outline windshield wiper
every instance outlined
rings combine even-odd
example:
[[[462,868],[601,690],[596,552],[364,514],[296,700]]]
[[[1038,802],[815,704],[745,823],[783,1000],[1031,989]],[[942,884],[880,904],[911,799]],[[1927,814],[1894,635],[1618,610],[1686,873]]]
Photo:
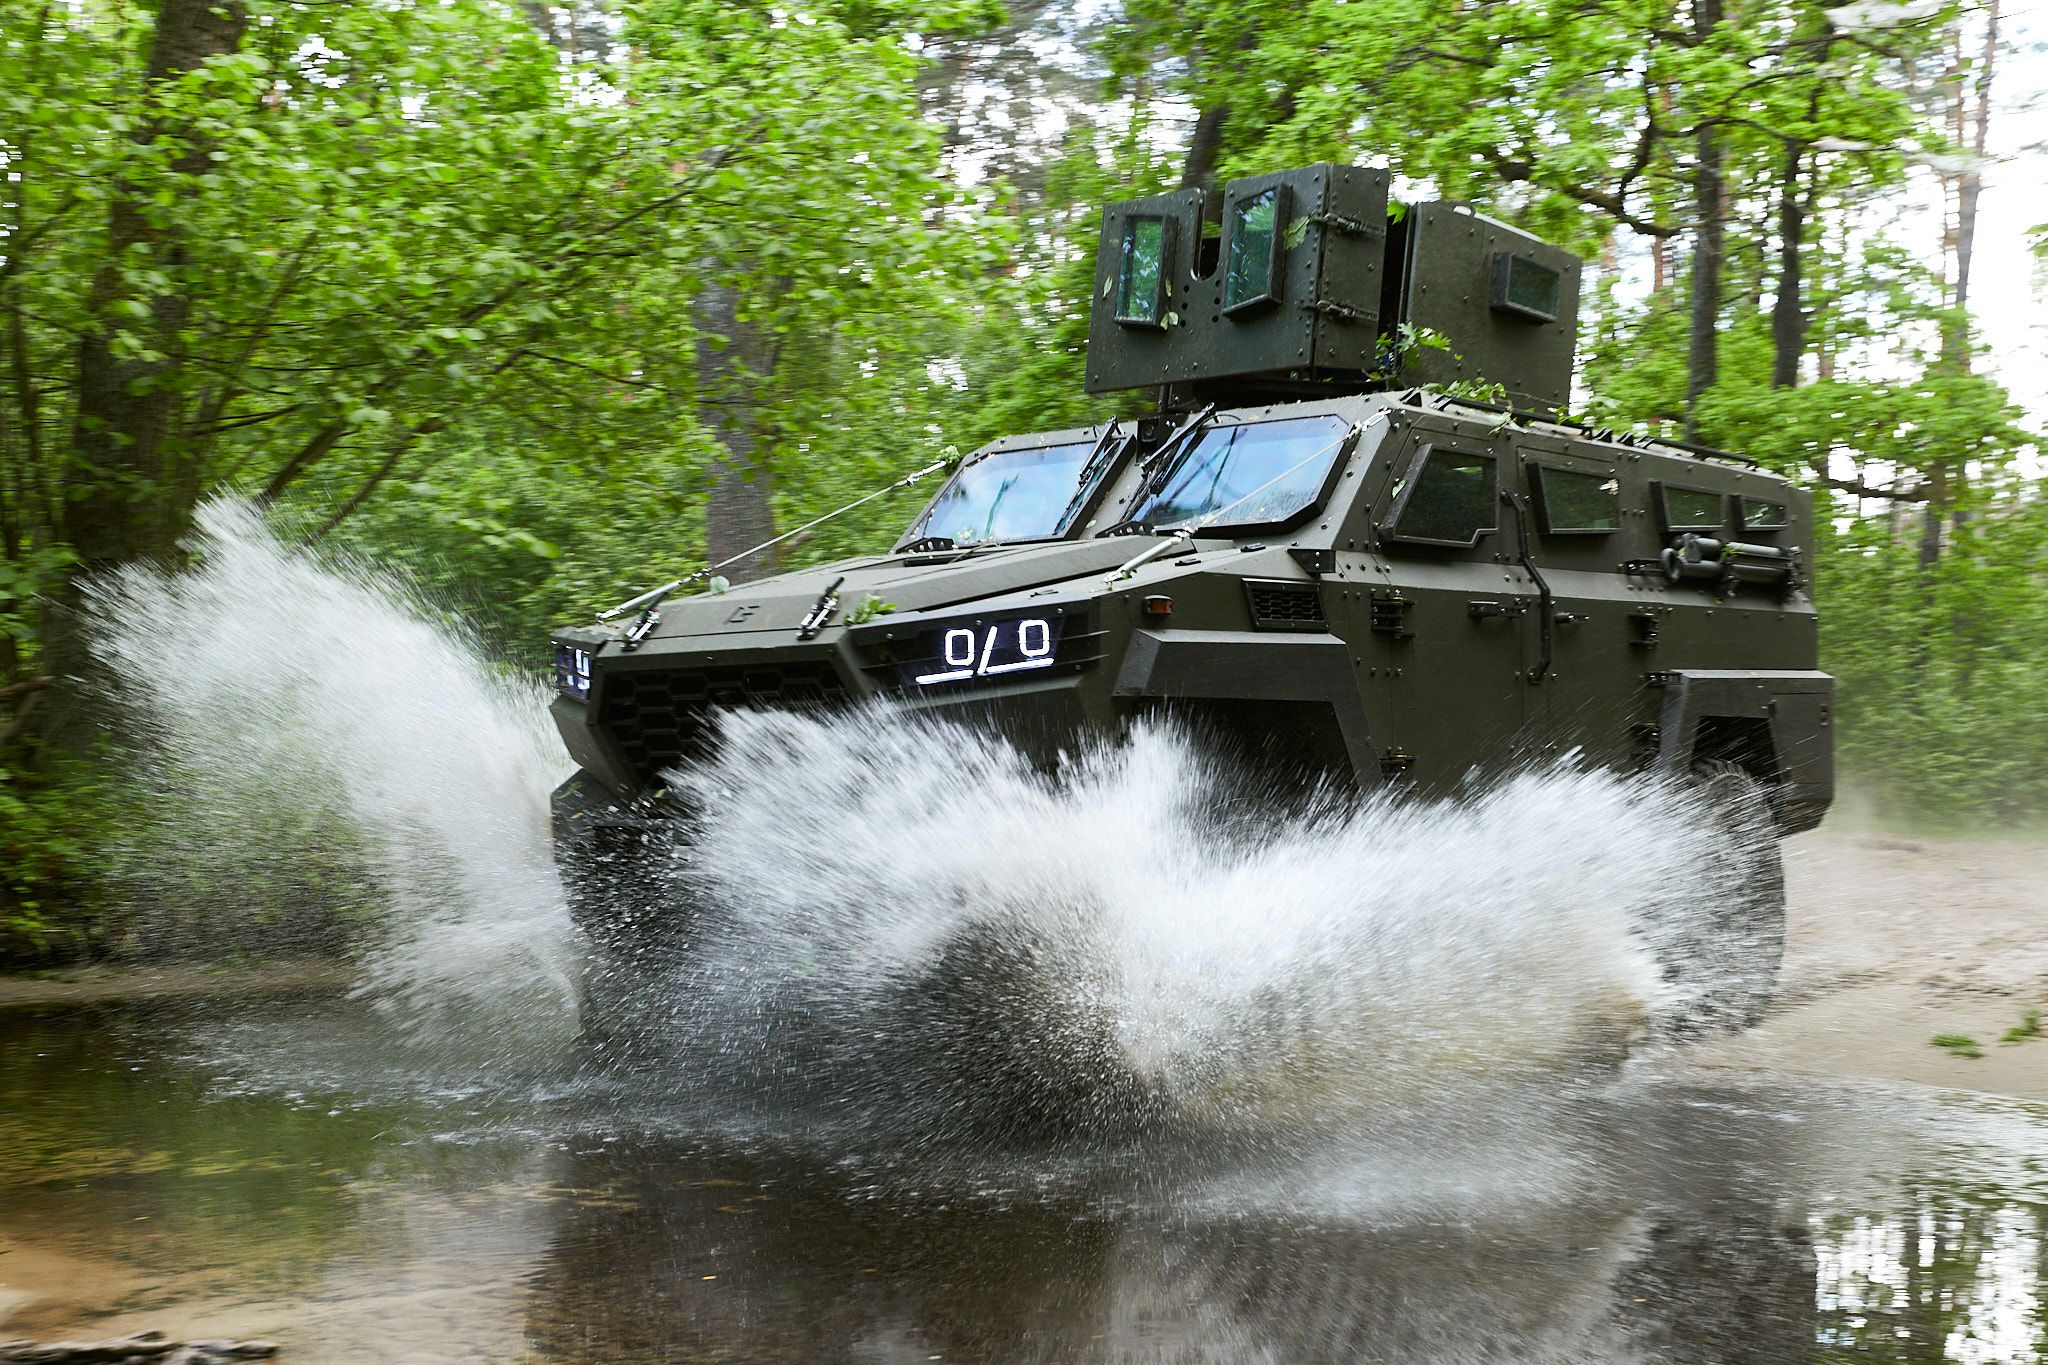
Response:
[[[1217,409],[1213,402],[1198,410],[1190,420],[1163,443],[1145,463],[1144,468],[1150,471],[1157,465],[1157,471],[1152,473],[1145,486],[1148,495],[1155,494],[1164,488],[1192,448],[1193,437],[1214,417]],[[1173,459],[1166,458],[1170,450],[1173,455]]]
[[[1187,451],[1192,449],[1192,439],[1217,412],[1216,404],[1210,403],[1198,410],[1140,463],[1140,471],[1147,476],[1141,483],[1139,507],[1158,493],[1178,468]],[[1143,533],[1148,524],[1134,515],[1097,533],[1098,537]]]
[[[1071,519],[1078,514],[1106,467],[1126,442],[1119,437],[1120,422],[1112,418],[1082,467],[1075,492],[1052,527],[1054,535],[1064,534]]]

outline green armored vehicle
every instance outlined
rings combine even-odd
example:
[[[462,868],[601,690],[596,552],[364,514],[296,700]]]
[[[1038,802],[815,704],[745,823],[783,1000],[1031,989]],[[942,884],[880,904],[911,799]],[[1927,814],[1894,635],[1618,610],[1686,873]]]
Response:
[[[1103,218],[1086,377],[1088,391],[1156,390],[1156,415],[1003,438],[966,456],[889,552],[683,597],[673,584],[621,606],[612,623],[557,633],[555,716],[580,773],[556,794],[557,844],[581,918],[598,942],[619,935],[612,898],[589,873],[673,827],[659,803],[663,772],[700,758],[719,707],[835,706],[869,698],[998,725],[1026,750],[1054,754],[1078,732],[1113,734],[1139,716],[1167,712],[1261,764],[1300,767],[1358,787],[1440,795],[1470,777],[1568,753],[1617,771],[1698,777],[1752,848],[1751,895],[1727,911],[1746,961],[1733,1015],[1749,1019],[1769,997],[1782,939],[1782,898],[1773,833],[1811,829],[1832,800],[1831,679],[1816,669],[1816,619],[1801,560],[1814,535],[1809,495],[1738,456],[1566,420],[1581,276],[1577,258],[1458,205],[1429,202],[1390,212],[1385,171],[1321,165],[1109,206]]]

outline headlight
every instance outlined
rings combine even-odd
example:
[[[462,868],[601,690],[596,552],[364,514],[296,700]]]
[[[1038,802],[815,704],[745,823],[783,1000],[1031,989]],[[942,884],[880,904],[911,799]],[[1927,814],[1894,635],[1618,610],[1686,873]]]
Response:
[[[590,651],[574,645],[557,642],[554,647],[556,685],[561,694],[586,703],[590,697],[592,656]]]
[[[924,689],[984,680],[993,680],[1053,667],[1058,660],[1064,618],[1058,615],[1017,614],[933,627],[895,652],[899,681],[907,689]]]

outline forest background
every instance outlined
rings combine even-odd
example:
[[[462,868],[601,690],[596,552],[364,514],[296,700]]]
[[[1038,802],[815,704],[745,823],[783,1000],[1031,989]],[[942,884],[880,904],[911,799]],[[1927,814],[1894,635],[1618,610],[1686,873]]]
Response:
[[[198,507],[224,489],[255,501],[291,539],[399,567],[508,669],[545,668],[547,631],[1001,433],[1092,421],[1113,407],[1079,392],[1096,219],[1103,201],[1322,159],[1390,166],[1404,195],[1457,197],[1589,256],[1579,407],[1588,417],[1738,449],[1814,489],[1826,528],[1814,555],[1825,667],[1838,676],[1844,774],[1892,820],[2005,828],[2048,812],[2048,577],[2039,424],[1996,378],[2040,371],[2041,356],[1985,355],[1978,300],[2039,302],[2042,280],[1974,277],[2003,79],[2033,59],[2011,0],[1189,0],[580,0],[568,8],[529,0],[0,0],[0,962],[61,958],[120,945],[123,912],[95,871],[135,811],[119,735],[86,703],[95,673],[79,587],[123,564],[178,562]],[[929,488],[891,495],[740,567],[741,575],[885,545]]]

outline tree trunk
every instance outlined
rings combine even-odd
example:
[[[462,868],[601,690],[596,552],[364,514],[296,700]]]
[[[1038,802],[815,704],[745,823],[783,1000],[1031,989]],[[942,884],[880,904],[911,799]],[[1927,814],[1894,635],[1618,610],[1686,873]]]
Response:
[[[1960,31],[1956,37],[1951,126],[1957,143],[1974,159],[1954,177],[1955,209],[1945,245],[1953,254],[1953,290],[1942,336],[1941,369],[1967,375],[1972,367],[1968,305],[1982,175],[1981,164],[1987,150],[1991,83],[1999,33],[1999,0],[1988,0],[1982,64],[1975,74],[1974,106],[1965,84]],[[1967,492],[1970,473],[1967,459],[1938,454],[1927,471],[1928,499],[1923,511],[1919,555],[1923,571],[1931,573],[1945,551],[1951,527],[1962,525],[1966,516],[1955,509]]]
[[[119,265],[138,250],[173,276],[183,262],[183,246],[176,231],[127,194],[111,205],[105,259],[95,276],[90,299],[93,320],[80,338],[77,362],[76,412],[64,514],[66,534],[86,570],[169,551],[185,528],[193,498],[176,496],[192,483],[176,465],[173,432],[181,398],[170,360],[123,359],[115,353],[111,311],[130,299]],[[238,47],[247,21],[239,5],[218,6],[215,0],[161,0],[145,77],[151,87],[172,80]],[[175,291],[143,300],[149,315],[141,324],[158,353],[176,352],[174,339],[189,318],[190,299]],[[179,176],[197,176],[209,166],[208,145],[191,137],[172,167]],[[142,131],[144,139],[188,137],[187,130],[159,125]]]
[[[170,555],[187,526],[198,494],[198,480],[177,442],[182,380],[172,360],[123,358],[116,352],[114,310],[120,303],[141,302],[147,315],[130,321],[159,356],[177,353],[176,337],[191,315],[191,299],[174,290],[134,300],[119,264],[139,255],[176,280],[184,256],[176,218],[124,191],[109,208],[107,244],[88,297],[92,320],[81,333],[76,357],[75,416],[64,477],[63,532],[76,554],[75,570],[43,612],[43,670],[57,678],[63,694],[44,703],[37,739],[58,750],[80,750],[97,731],[97,718],[79,704],[93,669],[78,617],[79,583],[85,578],[129,562]],[[242,6],[217,0],[160,0],[144,80],[152,88],[178,78],[213,58],[237,50],[247,24]],[[196,178],[210,166],[209,146],[187,129],[158,122],[137,131],[141,139],[177,138],[185,144],[171,168],[179,177]]]
[[[1773,345],[1772,387],[1789,388],[1798,385],[1800,364],[1805,345],[1807,324],[1803,308],[1802,252],[1805,215],[1801,187],[1801,173],[1805,160],[1804,144],[1788,139],[1785,145],[1778,211],[1779,265],[1771,326]]]
[[[1219,104],[1199,110],[1186,155],[1181,183],[1183,188],[1213,188],[1222,146],[1223,131],[1229,115],[1228,106]]]
[[[1726,214],[1722,164],[1723,155],[1717,124],[1702,111],[1697,112],[1694,190],[1696,227],[1691,276],[1691,303],[1687,362],[1686,427],[1689,436],[1698,436],[1696,409],[1698,397],[1718,379],[1718,328]],[[1721,18],[1721,0],[1696,0],[1695,33],[1704,42],[1718,26]]]
[[[705,336],[696,343],[699,396],[707,424],[722,447],[706,509],[707,564],[745,555],[720,572],[735,581],[773,574],[779,566],[779,555],[773,548],[750,556],[743,553],[775,535],[771,477],[757,457],[760,386],[772,367],[772,355],[759,329],[740,316],[740,295],[737,286],[723,281],[706,286],[697,299],[698,326],[705,334],[724,338],[723,349],[715,348]]]
[[[1961,373],[1971,369],[1968,311],[1976,225],[1983,181],[1982,166],[1987,155],[1991,89],[1999,32],[1999,0],[1988,0],[1985,11],[1985,32],[1980,65],[1976,73],[1973,109],[1959,82],[1956,94],[1957,141],[1972,158],[1956,178],[1955,226],[1953,235],[1954,283],[1951,315],[1943,335],[1943,360],[1946,367]]]

